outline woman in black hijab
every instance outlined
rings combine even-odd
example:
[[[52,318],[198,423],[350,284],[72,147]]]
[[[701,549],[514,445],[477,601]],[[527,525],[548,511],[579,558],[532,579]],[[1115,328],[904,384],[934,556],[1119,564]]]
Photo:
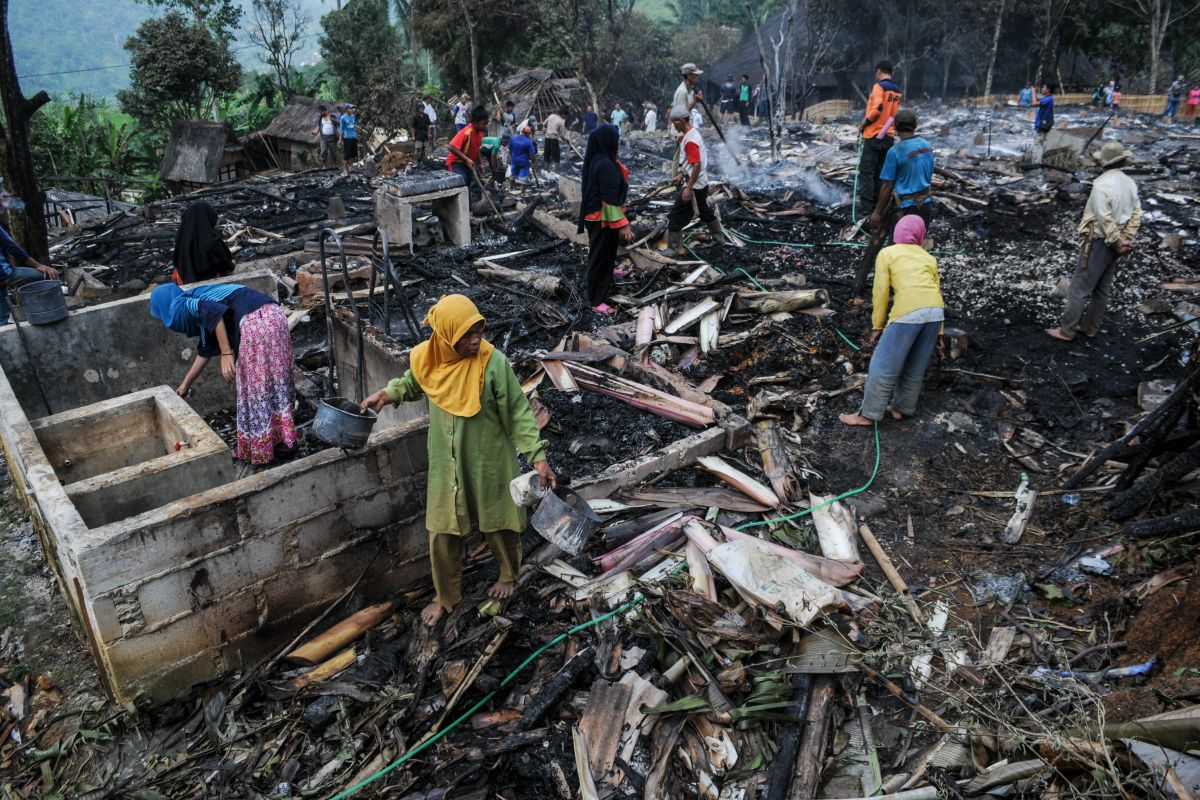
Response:
[[[235,268],[232,255],[216,227],[218,219],[215,209],[207,202],[199,201],[190,205],[184,213],[175,240],[173,256],[174,271],[172,276],[175,282],[182,286],[231,274]]]
[[[582,198],[578,231],[583,232],[586,228],[589,239],[589,257],[585,281],[587,295],[595,313],[610,314],[616,311],[605,302],[612,291],[615,261],[619,243],[633,241],[633,232],[625,215],[624,207],[628,191],[628,169],[618,160],[619,130],[613,125],[603,125],[593,130],[588,139],[582,169]]]

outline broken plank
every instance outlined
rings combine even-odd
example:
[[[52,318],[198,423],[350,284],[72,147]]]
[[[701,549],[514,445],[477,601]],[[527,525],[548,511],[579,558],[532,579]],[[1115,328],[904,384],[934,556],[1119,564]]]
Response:
[[[772,508],[779,508],[782,504],[780,498],[770,489],[751,477],[731,466],[717,456],[704,456],[697,459],[698,465],[745,494],[756,502]]]
[[[717,418],[712,408],[675,397],[649,387],[582,364],[561,361],[570,372],[578,385],[618,399],[643,410],[698,428],[713,424]]]
[[[355,640],[390,617],[395,609],[395,604],[388,602],[369,607],[354,614],[323,632],[304,645],[294,650],[285,657],[285,661],[296,665],[312,666],[325,660],[331,655]]]
[[[669,335],[678,333],[683,330],[698,322],[704,317],[720,308],[720,303],[710,298],[698,303],[679,314],[664,327],[664,333]]]

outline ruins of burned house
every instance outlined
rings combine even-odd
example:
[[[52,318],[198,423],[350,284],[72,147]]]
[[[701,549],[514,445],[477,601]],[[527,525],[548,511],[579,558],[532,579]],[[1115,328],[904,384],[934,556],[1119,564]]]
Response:
[[[319,160],[319,133],[320,107],[324,106],[333,112],[339,104],[335,101],[321,100],[295,95],[261,132],[254,134],[252,138],[258,138],[263,142],[275,166],[282,169],[297,170],[316,165]]]
[[[110,197],[103,197],[48,186],[44,191],[44,213],[48,229],[52,230],[106,217],[116,211],[132,211],[137,208],[134,204],[116,200]]]
[[[543,68],[518,68],[498,84],[498,95],[503,102],[514,101],[514,111],[517,119],[522,120],[531,116],[540,121],[564,108],[581,108],[590,101],[585,88],[574,70],[554,70]]]
[[[160,176],[167,185],[178,191],[190,191],[244,177],[251,171],[245,157],[243,146],[226,123],[200,120],[181,120],[173,125],[164,153]]]

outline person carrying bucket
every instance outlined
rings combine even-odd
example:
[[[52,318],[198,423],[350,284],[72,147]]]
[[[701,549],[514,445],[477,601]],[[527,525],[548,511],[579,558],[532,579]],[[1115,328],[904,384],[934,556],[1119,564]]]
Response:
[[[485,320],[471,300],[463,295],[445,295],[431,308],[423,323],[432,327],[432,337],[413,348],[408,371],[365,399],[360,408],[381,411],[385,405],[427,398],[429,416],[426,515],[435,598],[421,613],[422,622],[431,627],[461,602],[463,539],[474,530],[480,531],[501,568],[499,578],[487,594],[494,599],[509,598],[515,591],[521,560],[520,538],[526,524],[525,511],[512,500],[508,485],[519,474],[518,451],[552,489],[558,482],[547,460],[547,442],[542,439],[528,401],[507,357],[483,337]]]
[[[15,242],[4,228],[0,226],[0,293],[0,325],[7,325],[10,321],[10,309],[8,300],[9,290],[18,285],[39,280],[58,280],[58,272],[54,268],[40,263],[30,256]],[[0,204],[7,198],[7,194],[0,197]]]

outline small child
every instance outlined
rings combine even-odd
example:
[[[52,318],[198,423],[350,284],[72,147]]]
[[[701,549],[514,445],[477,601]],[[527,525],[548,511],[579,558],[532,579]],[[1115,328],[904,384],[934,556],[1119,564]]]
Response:
[[[1113,89],[1111,96],[1111,108],[1114,114],[1119,114],[1122,94],[1119,87]]]

